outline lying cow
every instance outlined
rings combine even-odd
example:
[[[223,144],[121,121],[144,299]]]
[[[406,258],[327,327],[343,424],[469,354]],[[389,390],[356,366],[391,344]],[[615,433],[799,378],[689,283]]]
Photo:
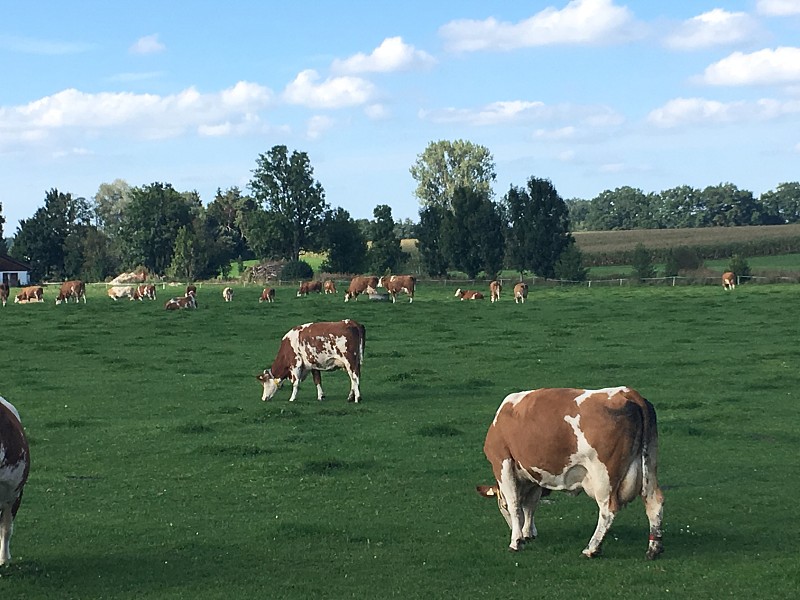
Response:
[[[264,288],[261,295],[259,299],[259,303],[266,301],[270,303],[274,302],[275,294],[275,288]]]
[[[231,287],[225,287],[222,292],[222,296],[225,302],[231,302],[233,298],[234,293]]]
[[[325,399],[321,384],[321,371],[344,369],[350,378],[351,388],[347,400],[358,403],[361,399],[360,386],[360,376],[365,344],[365,327],[355,321],[347,319],[342,321],[309,323],[295,327],[286,333],[282,338],[277,355],[269,369],[265,369],[257,378],[263,385],[262,401],[266,401],[272,398],[284,380],[289,379],[292,384],[292,393],[289,400],[294,401],[297,395],[300,382],[311,372],[317,391],[318,400]]]
[[[662,530],[663,496],[657,481],[658,436],[655,411],[652,405],[636,391],[626,387],[595,390],[558,388],[510,393],[500,405],[485,439],[484,452],[493,469],[496,485],[477,487],[482,496],[496,498],[502,515],[511,529],[510,549],[517,552],[525,542],[537,537],[534,514],[541,496],[552,490],[562,490],[576,494],[584,490],[600,507],[597,526],[583,554],[591,558],[599,554],[602,542],[618,511],[638,496],[643,497],[650,530],[647,558],[653,559],[662,552]]]
[[[193,309],[197,309],[197,302],[195,296],[190,294],[186,296],[172,298],[165,303],[164,310],[172,310]]]
[[[356,276],[351,279],[348,289],[344,296],[344,301],[347,302],[351,299],[357,299],[358,296],[363,293],[372,294],[376,293],[376,289],[378,285],[378,277],[372,276]]]
[[[115,301],[127,297],[131,300],[133,300],[134,292],[134,286],[113,286],[107,289],[108,296]]]
[[[327,279],[323,284],[323,288],[324,294],[334,294],[338,293],[335,284],[334,280]]]
[[[13,523],[21,503],[23,489],[28,477],[30,465],[29,447],[18,411],[11,403],[0,397],[0,566],[7,564],[11,561],[10,542],[13,530]]]
[[[732,272],[729,271],[722,274],[722,285],[724,290],[731,290],[735,289],[736,285],[736,275]]]
[[[10,292],[8,283],[4,282],[0,282],[0,303],[1,301],[4,308],[6,306],[8,297]]]
[[[393,303],[395,303],[397,294],[403,292],[410,296],[409,303],[413,302],[416,280],[415,276],[405,275],[392,275],[388,277],[381,277],[378,282],[378,287],[384,287],[389,294]]]
[[[518,282],[514,287],[513,291],[514,299],[515,303],[524,303],[528,296],[528,284],[524,282]]]
[[[489,283],[490,291],[490,298],[492,303],[499,301],[500,296],[502,289],[502,285],[499,281],[495,280]]]
[[[15,297],[14,303],[44,302],[43,293],[43,288],[40,286],[27,286],[20,291]]]
[[[322,282],[316,281],[307,281],[301,283],[297,293],[297,297],[306,296],[310,293],[322,293]]]
[[[480,300],[484,299],[484,295],[481,292],[472,290],[463,290],[463,292],[460,288],[455,291],[455,297],[460,297],[461,300]]]
[[[82,298],[84,303],[86,303],[85,283],[80,280],[71,280],[63,283],[55,300],[56,305],[58,305],[62,302],[67,302],[68,304],[70,298],[74,298],[76,303]]]

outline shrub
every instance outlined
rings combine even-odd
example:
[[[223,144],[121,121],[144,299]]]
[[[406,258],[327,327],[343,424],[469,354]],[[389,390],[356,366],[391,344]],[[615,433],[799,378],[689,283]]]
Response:
[[[668,250],[665,257],[665,266],[664,275],[668,277],[677,275],[681,272],[694,271],[700,268],[703,262],[696,249],[688,246],[679,246]]]
[[[632,255],[631,262],[633,269],[633,276],[640,281],[644,279],[655,277],[655,269],[653,265],[652,257],[650,251],[641,243],[639,243],[634,250]]]
[[[588,269],[584,267],[582,254],[579,248],[574,244],[570,244],[561,254],[555,265],[555,274],[558,279],[573,281],[585,281],[587,277]]]
[[[314,273],[312,267],[307,262],[300,260],[295,261],[289,261],[282,267],[280,279],[285,281],[304,280],[308,280],[312,278]]]
[[[731,258],[728,269],[738,276],[743,277],[748,277],[751,273],[750,267],[746,259],[742,256],[738,254],[734,254]]]

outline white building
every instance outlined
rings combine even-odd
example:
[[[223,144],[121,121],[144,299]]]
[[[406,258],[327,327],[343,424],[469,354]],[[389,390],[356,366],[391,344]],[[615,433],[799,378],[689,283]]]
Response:
[[[6,255],[0,255],[0,275],[2,282],[6,283],[11,287],[27,286],[30,282],[29,274],[30,270],[30,266]]]

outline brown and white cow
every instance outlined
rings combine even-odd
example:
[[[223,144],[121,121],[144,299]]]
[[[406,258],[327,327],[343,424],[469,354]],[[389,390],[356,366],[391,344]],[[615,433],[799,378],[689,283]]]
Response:
[[[524,282],[518,282],[514,287],[513,291],[514,299],[515,303],[524,303],[527,298],[528,294],[528,284]]]
[[[657,481],[658,436],[655,408],[635,390],[625,387],[594,390],[561,388],[542,389],[508,394],[499,407],[485,439],[484,452],[492,466],[496,484],[476,488],[481,495],[496,498],[502,515],[511,529],[510,549],[514,551],[537,536],[534,514],[541,496],[552,490],[561,490],[576,494],[583,491],[595,500],[599,508],[598,524],[583,554],[591,558],[599,554],[602,542],[618,511],[638,496],[643,498],[650,529],[647,557],[652,559],[662,552],[661,527],[663,512],[663,496]]]
[[[500,281],[494,280],[489,283],[490,291],[490,298],[492,303],[499,301],[500,296],[502,289],[502,285]]]
[[[142,297],[151,300],[156,300],[156,288],[154,284],[146,284],[138,288]]]
[[[264,288],[261,295],[259,299],[259,303],[266,301],[270,303],[274,302],[275,294],[275,288]]]
[[[731,290],[735,289],[736,285],[736,277],[734,273],[730,271],[728,271],[722,274],[722,285],[724,290]]]
[[[231,302],[233,298],[234,293],[231,287],[225,287],[222,292],[222,296],[225,302]]]
[[[196,309],[197,307],[197,302],[194,295],[191,294],[186,296],[172,298],[166,302],[164,308],[167,310]]]
[[[393,303],[396,302],[397,293],[404,292],[410,296],[409,303],[413,302],[416,280],[415,276],[405,275],[392,275],[387,277],[381,277],[378,282],[378,287],[384,287],[389,294]]]
[[[74,298],[76,303],[82,298],[85,304],[86,302],[85,283],[80,280],[71,280],[63,283],[55,300],[56,305],[59,305],[62,301],[68,303],[70,298]]]
[[[257,378],[263,385],[262,401],[266,401],[272,398],[284,380],[288,379],[292,384],[292,392],[289,400],[294,401],[297,395],[300,382],[311,372],[317,391],[318,400],[325,399],[321,384],[321,371],[344,369],[350,378],[351,386],[348,401],[357,402],[361,401],[360,383],[361,367],[365,345],[365,327],[354,320],[346,319],[342,321],[307,323],[293,328],[283,336],[277,355],[269,369],[265,369]]]
[[[338,293],[334,280],[327,279],[323,284],[323,288],[324,294],[334,294]]]
[[[460,297],[461,300],[481,300],[485,298],[482,292],[471,290],[461,290],[460,288],[455,291],[455,297]]]
[[[189,296],[191,295],[195,297],[196,297],[197,289],[195,285],[191,284],[190,284],[186,286],[185,295],[185,296]]]
[[[43,288],[40,286],[27,286],[20,291],[15,297],[14,303],[44,302],[43,293]]]
[[[17,409],[9,402],[0,396],[0,566],[7,564],[11,561],[10,542],[13,530],[13,523],[21,503],[23,489],[28,477],[30,465],[29,449],[24,430]]]
[[[0,282],[0,303],[1,301],[4,308],[6,306],[10,291],[8,283],[4,282]]]
[[[348,289],[344,296],[344,301],[347,302],[351,299],[357,299],[358,296],[363,293],[372,294],[376,293],[376,289],[378,285],[378,277],[374,276],[356,276],[351,279]]]
[[[115,301],[127,297],[131,300],[135,299],[133,298],[135,289],[133,286],[113,286],[107,289],[107,295]]]
[[[322,282],[318,281],[306,281],[301,283],[297,293],[297,297],[306,296],[310,293],[322,293]]]

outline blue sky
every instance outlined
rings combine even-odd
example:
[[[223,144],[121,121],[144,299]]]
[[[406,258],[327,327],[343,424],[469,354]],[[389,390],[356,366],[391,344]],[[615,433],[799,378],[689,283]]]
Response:
[[[34,1],[3,3],[0,22],[0,193],[7,236],[15,233],[19,219],[31,217],[51,188],[92,199],[101,184],[124,178],[132,187],[167,181],[180,191],[197,190],[207,204],[218,190],[236,186],[246,191],[258,156],[277,144],[307,152],[330,205],[344,207],[355,218],[371,218],[375,205],[390,204],[395,218],[417,219],[419,206],[409,168],[431,141],[463,139],[488,147],[497,165],[496,198],[533,176],[549,178],[563,198],[592,198],[605,190],[628,185],[655,192],[685,184],[700,188],[728,181],[757,195],[800,177],[800,0],[692,1],[599,0],[406,2],[344,1],[113,2]]]

